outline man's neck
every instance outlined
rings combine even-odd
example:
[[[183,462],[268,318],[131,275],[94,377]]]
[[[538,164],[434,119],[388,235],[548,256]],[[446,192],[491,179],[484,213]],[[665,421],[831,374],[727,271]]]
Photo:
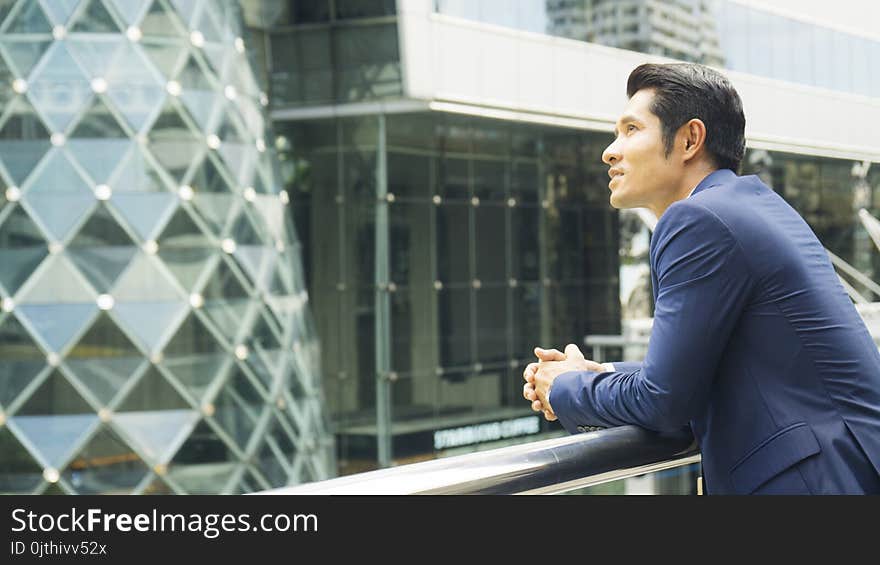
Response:
[[[655,208],[649,208],[656,216],[659,219],[669,206],[678,201],[689,197],[699,184],[703,180],[709,175],[719,169],[713,166],[705,165],[703,166],[695,166],[693,170],[687,171],[683,177],[678,189],[672,193],[671,198],[661,203]]]

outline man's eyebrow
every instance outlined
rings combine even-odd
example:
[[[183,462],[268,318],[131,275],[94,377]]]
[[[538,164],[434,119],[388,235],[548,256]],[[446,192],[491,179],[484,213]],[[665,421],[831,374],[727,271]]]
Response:
[[[622,126],[632,122],[641,122],[635,116],[630,114],[627,114],[620,117],[617,123],[614,128],[614,133],[617,133],[618,129],[618,126]]]

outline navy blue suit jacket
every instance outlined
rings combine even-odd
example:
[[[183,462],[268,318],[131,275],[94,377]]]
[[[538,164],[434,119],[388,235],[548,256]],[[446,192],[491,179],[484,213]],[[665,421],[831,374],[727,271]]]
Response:
[[[672,430],[690,424],[703,454],[704,487],[711,494],[776,493],[880,493],[880,352],[841,284],[820,242],[799,214],[755,176],[739,177],[726,168],[708,175],[687,199],[673,203],[659,220],[651,241],[650,256],[656,314],[646,357],[642,364],[620,363],[615,372],[571,372],[560,375],[552,385],[549,402],[564,427],[573,434],[579,426],[610,426],[632,424],[655,430]]]

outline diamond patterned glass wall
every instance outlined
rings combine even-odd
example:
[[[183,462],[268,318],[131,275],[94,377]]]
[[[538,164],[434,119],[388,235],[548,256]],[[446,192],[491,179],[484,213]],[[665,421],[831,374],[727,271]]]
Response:
[[[322,411],[318,348],[301,271],[300,248],[286,209],[291,203],[279,186],[272,144],[267,144],[266,98],[256,84],[241,34],[240,6],[231,0],[0,0],[0,377],[0,493],[240,493],[326,478],[334,471],[333,446]]]

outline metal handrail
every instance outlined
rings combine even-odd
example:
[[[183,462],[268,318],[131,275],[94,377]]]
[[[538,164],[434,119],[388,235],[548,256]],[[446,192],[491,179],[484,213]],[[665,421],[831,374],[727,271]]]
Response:
[[[255,494],[280,495],[382,495],[447,494],[553,494],[697,462],[701,460],[696,443],[689,432],[659,433],[632,426],[622,426],[586,433],[395,467],[306,484],[263,491]]]

